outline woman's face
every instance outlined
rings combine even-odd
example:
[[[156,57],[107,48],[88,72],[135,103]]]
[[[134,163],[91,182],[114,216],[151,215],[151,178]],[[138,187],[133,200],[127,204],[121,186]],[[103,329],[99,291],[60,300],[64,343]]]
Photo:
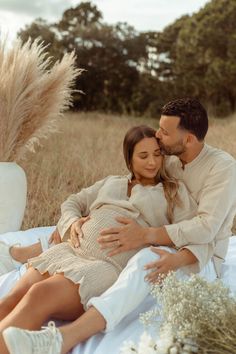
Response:
[[[150,138],[146,137],[139,142],[135,145],[132,160],[132,170],[135,177],[140,183],[145,184],[151,184],[155,183],[155,178],[162,164],[163,158],[160,152],[160,148],[157,141],[154,137]]]

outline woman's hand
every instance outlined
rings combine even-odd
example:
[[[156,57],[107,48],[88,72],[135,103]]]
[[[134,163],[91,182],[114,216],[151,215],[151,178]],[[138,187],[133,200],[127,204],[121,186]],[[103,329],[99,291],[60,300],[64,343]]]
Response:
[[[55,243],[53,244],[58,244],[62,242],[61,237],[57,228],[56,228],[53,233],[52,233],[48,242],[50,243],[48,244]]]
[[[146,245],[145,236],[146,232],[145,228],[141,226],[133,220],[128,218],[121,217],[117,217],[116,220],[120,223],[124,225],[120,227],[114,227],[102,230],[98,239],[101,249],[109,248],[114,250],[108,253],[109,256],[113,256],[120,253],[132,250],[137,249]]]
[[[84,223],[88,220],[89,220],[90,216],[86,216],[88,217],[83,217],[77,220],[73,223],[72,224],[70,230],[70,236],[71,244],[74,246],[72,247],[78,248],[80,245],[80,238],[83,238],[83,233],[81,228]]]
[[[174,254],[162,249],[154,247],[150,247],[152,251],[160,256],[160,258],[156,261],[149,263],[145,266],[145,270],[152,270],[145,276],[145,280],[150,282],[152,283],[159,282],[171,271],[173,271],[179,268],[179,260],[178,262],[179,255],[178,253],[174,253]]]

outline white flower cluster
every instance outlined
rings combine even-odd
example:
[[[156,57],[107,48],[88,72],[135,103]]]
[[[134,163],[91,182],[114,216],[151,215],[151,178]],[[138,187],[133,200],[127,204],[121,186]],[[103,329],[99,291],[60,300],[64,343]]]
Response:
[[[121,354],[182,354],[193,353],[206,354],[210,353],[217,354],[231,354],[236,353],[236,300],[222,284],[219,280],[210,283],[197,275],[193,275],[186,280],[179,280],[175,273],[170,273],[163,281],[161,285],[153,285],[151,289],[151,293],[157,301],[157,307],[153,310],[141,315],[140,318],[145,325],[153,324],[159,324],[157,334],[159,339],[154,339],[146,333],[143,334],[138,345],[130,342],[125,344],[122,348]]]
[[[146,332],[144,332],[141,337],[139,342],[137,346],[131,341],[129,341],[125,342],[121,349],[121,350],[120,354],[135,354],[133,353],[142,354],[166,354],[173,341],[173,336],[172,338],[171,333],[165,333],[165,336],[156,341]],[[175,352],[170,351],[170,354],[175,354]]]

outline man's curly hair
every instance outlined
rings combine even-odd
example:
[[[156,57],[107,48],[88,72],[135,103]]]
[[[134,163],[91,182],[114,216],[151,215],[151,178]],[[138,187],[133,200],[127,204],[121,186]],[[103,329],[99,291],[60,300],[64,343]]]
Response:
[[[187,98],[176,99],[171,101],[164,105],[161,111],[161,115],[172,116],[176,116],[180,118],[179,127],[181,129],[187,130],[196,136],[199,141],[203,141],[208,130],[208,117],[207,113],[205,109],[197,99],[187,97]]]

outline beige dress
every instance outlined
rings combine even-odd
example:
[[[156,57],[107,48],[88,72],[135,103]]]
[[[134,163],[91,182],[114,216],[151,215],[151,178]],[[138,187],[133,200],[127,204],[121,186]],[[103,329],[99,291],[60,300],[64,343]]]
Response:
[[[75,248],[68,242],[63,242],[51,248],[39,256],[29,260],[29,264],[40,271],[42,274],[48,271],[52,275],[58,273],[63,273],[65,277],[80,285],[79,290],[81,301],[85,308],[87,303],[91,297],[100,295],[115,282],[121,271],[126,265],[128,261],[138,250],[130,251],[111,257],[107,256],[108,250],[101,250],[97,241],[101,229],[113,226],[119,225],[115,218],[118,216],[123,216],[135,219],[141,226],[152,226],[157,227],[168,223],[166,215],[167,205],[163,190],[162,183],[155,186],[148,186],[136,185],[132,190],[131,196],[127,198],[128,176],[110,176],[88,188],[84,189],[78,194],[70,196],[66,202],[62,204],[62,216],[58,224],[59,232],[65,241],[70,226],[74,221],[82,216],[90,214],[90,218],[82,227],[84,237],[80,241],[80,248]],[[186,189],[182,183],[180,186],[180,196],[184,206],[175,208],[175,219],[182,220],[183,217],[192,217],[194,213],[189,211],[197,208],[195,204],[188,194]]]

